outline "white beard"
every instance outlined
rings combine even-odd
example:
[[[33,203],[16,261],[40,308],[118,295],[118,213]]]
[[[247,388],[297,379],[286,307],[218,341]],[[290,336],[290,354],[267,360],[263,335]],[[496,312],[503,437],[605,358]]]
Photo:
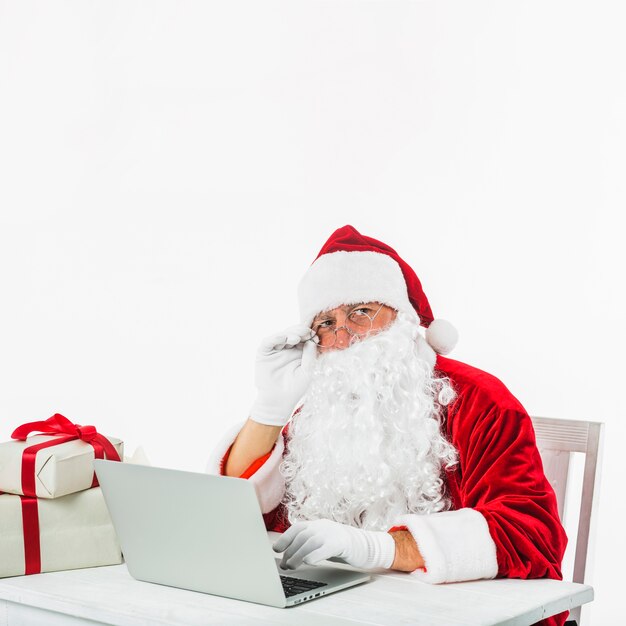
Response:
[[[421,356],[419,342],[424,342],[418,323],[399,311],[389,327],[345,349],[330,350],[319,355],[313,366],[311,383],[304,397],[301,410],[292,419],[289,429],[287,447],[280,469],[286,480],[286,491],[283,500],[290,522],[325,518],[369,530],[387,531],[401,514],[412,513],[426,514],[449,509],[451,504],[444,494],[442,470],[457,463],[456,450],[440,433],[441,407],[450,402],[455,394],[447,378],[434,378],[432,365]]]

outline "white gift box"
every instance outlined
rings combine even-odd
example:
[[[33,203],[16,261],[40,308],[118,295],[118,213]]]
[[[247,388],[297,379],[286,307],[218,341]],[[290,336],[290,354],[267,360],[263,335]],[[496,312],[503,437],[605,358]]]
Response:
[[[38,521],[39,550],[36,541],[31,541],[28,547],[31,554],[35,553],[39,556],[41,572],[45,572],[117,564],[124,562],[121,551],[100,486],[53,499],[37,499],[8,494],[0,495],[0,578],[26,574],[26,557],[24,533],[23,500],[30,500],[32,504],[36,503],[36,510],[30,515]]]
[[[51,499],[60,497],[90,488],[94,477],[93,462],[95,455],[94,447],[80,438],[36,451],[35,461],[35,493],[38,498]],[[26,448],[44,442],[62,438],[54,435],[33,435],[22,441],[16,440],[0,443],[0,491],[12,494],[23,494],[22,485],[22,455]],[[123,440],[111,437],[107,437],[122,459],[124,447]]]

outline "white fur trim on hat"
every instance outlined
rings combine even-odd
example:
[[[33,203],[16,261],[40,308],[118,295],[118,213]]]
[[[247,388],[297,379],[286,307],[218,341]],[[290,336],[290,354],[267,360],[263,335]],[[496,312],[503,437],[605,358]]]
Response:
[[[445,583],[481,579],[492,579],[498,574],[498,567],[495,544],[489,532],[488,524],[484,516],[473,508],[463,508],[458,510],[429,514],[430,515],[409,514],[401,515],[395,525],[406,525],[413,537],[425,563],[425,570],[417,569],[410,573],[421,581],[432,583]]]
[[[284,494],[285,488],[285,480],[278,468],[284,452],[284,435],[280,434],[270,456],[247,480],[253,483],[256,491],[262,513],[268,513],[278,506]],[[219,475],[224,475],[224,458],[246,421],[244,421],[229,428],[221,439],[210,453],[204,473]]]
[[[452,351],[458,340],[458,332],[454,326],[449,322],[443,319],[434,319],[425,331],[426,340],[436,353],[444,355]]]
[[[413,318],[418,318],[416,311],[409,301],[406,282],[399,264],[387,254],[370,251],[338,251],[322,255],[311,265],[298,284],[298,294],[301,322],[309,326],[318,313],[344,305],[376,301],[405,312]]]

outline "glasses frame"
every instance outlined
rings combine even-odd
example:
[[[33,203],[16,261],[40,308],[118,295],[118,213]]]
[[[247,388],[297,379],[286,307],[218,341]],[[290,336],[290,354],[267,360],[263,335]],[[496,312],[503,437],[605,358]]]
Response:
[[[334,340],[332,344],[328,346],[324,346],[317,342],[318,348],[325,349],[334,347],[337,341],[337,332],[344,328],[350,336],[350,342],[351,344],[354,338],[364,336],[370,333],[372,329],[374,320],[385,304],[381,304],[378,310],[370,317],[367,313],[363,314],[370,319],[370,329],[364,333],[356,333],[349,329],[345,324],[342,326],[334,329]],[[306,341],[314,341],[316,337],[319,340],[317,333],[314,328],[310,328],[315,333],[315,337],[309,339]],[[361,306],[368,303],[361,303],[363,304],[354,306],[351,312],[358,309]]]

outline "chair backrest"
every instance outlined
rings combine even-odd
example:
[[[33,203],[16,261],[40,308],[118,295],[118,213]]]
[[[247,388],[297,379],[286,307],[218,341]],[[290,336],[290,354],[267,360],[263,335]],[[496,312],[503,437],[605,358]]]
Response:
[[[573,582],[584,584],[588,561],[588,552],[590,537],[595,527],[595,517],[599,493],[600,472],[604,424],[600,422],[570,420],[531,416],[536,437],[537,446],[541,455],[545,474],[554,489],[557,499],[560,518],[564,521],[566,491],[572,453],[581,453],[585,455],[577,533],[574,556]],[[571,616],[580,624],[580,606],[572,611]]]

